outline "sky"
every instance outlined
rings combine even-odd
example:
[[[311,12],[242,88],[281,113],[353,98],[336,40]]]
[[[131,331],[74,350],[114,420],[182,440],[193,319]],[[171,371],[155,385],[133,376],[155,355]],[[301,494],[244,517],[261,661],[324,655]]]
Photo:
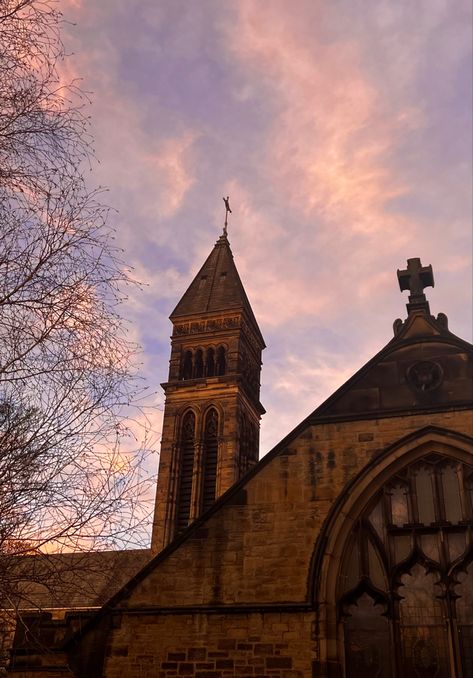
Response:
[[[235,261],[268,348],[263,353],[261,400],[267,411],[261,422],[261,457],[391,339],[393,320],[406,317],[407,294],[400,292],[395,271],[413,256],[434,267],[435,288],[426,290],[432,313],[447,313],[451,332],[471,341],[472,327],[471,0],[99,0],[60,0],[66,22],[62,36],[69,56],[62,68],[69,78],[81,78],[81,88],[91,93],[91,127],[96,157],[90,182],[107,187],[106,202],[115,209],[109,217],[125,259],[145,287],[133,290],[122,310],[132,337],[142,345],[139,369],[149,388],[148,414],[158,441],[164,400],[159,384],[167,379],[171,327],[169,315],[221,234],[224,218],[223,196],[230,196],[229,238]]]

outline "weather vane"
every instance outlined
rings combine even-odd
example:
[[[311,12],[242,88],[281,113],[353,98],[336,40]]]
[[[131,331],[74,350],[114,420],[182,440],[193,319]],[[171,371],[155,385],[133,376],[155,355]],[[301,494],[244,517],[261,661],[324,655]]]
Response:
[[[232,213],[232,211],[229,204],[229,196],[225,197],[227,198],[223,197],[223,200],[225,204],[225,219],[223,233],[226,237],[227,234],[228,218],[228,213]]]

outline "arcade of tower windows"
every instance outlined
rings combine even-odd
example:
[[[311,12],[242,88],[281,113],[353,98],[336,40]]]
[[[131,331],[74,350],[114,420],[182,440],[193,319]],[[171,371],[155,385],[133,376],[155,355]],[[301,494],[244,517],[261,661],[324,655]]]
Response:
[[[194,379],[206,377],[222,376],[226,374],[227,358],[225,346],[221,345],[216,348],[212,347],[205,349],[199,348],[195,349],[188,349],[184,351],[181,363],[180,378],[182,380]]]

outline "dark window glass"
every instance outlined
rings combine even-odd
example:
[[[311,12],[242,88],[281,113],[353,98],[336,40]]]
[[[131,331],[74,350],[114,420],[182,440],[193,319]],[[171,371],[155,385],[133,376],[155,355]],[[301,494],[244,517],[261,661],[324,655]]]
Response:
[[[450,562],[453,562],[463,555],[465,551],[466,545],[466,533],[462,531],[457,533],[451,532],[448,535],[448,546]]]
[[[459,479],[456,468],[451,465],[441,468],[441,474],[445,511],[445,519],[453,523],[459,523],[462,519],[462,514]]]
[[[379,500],[376,504],[373,510],[369,516],[369,519],[371,524],[375,530],[379,538],[384,542],[385,536],[385,523],[384,519],[383,512],[382,500]]]
[[[215,352],[213,348],[209,348],[207,351],[206,364],[206,375],[210,377],[214,376],[215,374]]]
[[[407,678],[449,678],[447,639],[447,630],[442,602],[439,598],[441,591],[439,585],[439,575],[435,573],[428,573],[422,565],[418,564],[412,568],[411,572],[402,576],[402,586],[398,589],[401,600],[399,605],[400,613],[400,631],[402,651],[402,677]]]
[[[189,522],[192,491],[192,486],[195,446],[195,416],[193,412],[187,412],[183,419],[181,434],[180,449],[180,469],[178,499],[177,509],[176,524],[177,531],[179,532],[186,528]]]
[[[409,519],[408,500],[407,496],[408,492],[408,487],[403,483],[397,483],[390,488],[391,501],[392,524],[401,527],[405,524],[409,523]]]
[[[369,576],[374,586],[379,589],[386,590],[387,586],[387,581],[385,576],[385,572],[379,553],[369,538],[367,542],[368,550]]]
[[[226,371],[226,361],[225,348],[222,346],[218,348],[217,353],[216,369],[217,375],[224,375]]]
[[[372,598],[365,593],[355,603],[348,608],[348,616],[345,621],[346,649],[346,678],[391,678],[390,659],[389,625],[382,605],[376,605]]]
[[[358,539],[356,534],[351,540],[345,553],[341,577],[341,591],[344,592],[355,588],[359,582],[361,573],[360,572],[360,557]]]
[[[464,676],[473,676],[473,563],[470,563],[468,567],[463,571],[458,572],[456,576],[458,583],[455,588],[455,594],[460,597],[455,600],[460,646],[461,662]]]
[[[415,475],[416,494],[418,510],[418,519],[421,524],[429,525],[436,521],[436,516],[434,506],[432,475],[432,470],[426,467],[422,467],[416,470]]]
[[[407,559],[411,552],[412,548],[411,539],[411,535],[404,535],[400,534],[393,537],[394,549],[394,554],[395,556],[394,561],[396,565]]]
[[[425,534],[421,535],[420,540],[421,548],[424,554],[430,559],[438,562],[440,558],[439,550],[438,537],[438,533],[434,534]]]
[[[465,501],[466,517],[471,520],[473,517],[473,474],[470,474],[467,478],[465,485]]]
[[[199,378],[203,377],[204,370],[203,355],[203,351],[200,349],[198,349],[195,354],[194,367],[194,377]]]
[[[182,379],[191,379],[193,371],[193,358],[192,351],[187,350],[184,355],[183,363],[182,368],[182,373],[181,375]]]
[[[218,456],[218,415],[215,409],[211,409],[206,416],[204,428],[203,463],[202,498],[202,510],[205,511],[214,503],[216,496],[216,484]]]

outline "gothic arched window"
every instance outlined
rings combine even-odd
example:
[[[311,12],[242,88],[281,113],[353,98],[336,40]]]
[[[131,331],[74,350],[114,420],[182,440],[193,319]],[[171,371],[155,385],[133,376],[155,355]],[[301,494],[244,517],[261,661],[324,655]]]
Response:
[[[216,494],[217,462],[218,464],[218,415],[215,409],[211,408],[208,412],[205,418],[204,428],[203,451],[202,478],[202,512],[206,511],[215,502]]]
[[[195,448],[195,416],[192,411],[188,411],[183,417],[181,430],[179,451],[180,455],[180,468],[178,497],[176,519],[176,531],[179,532],[186,528],[189,522],[192,491],[193,472]]]
[[[439,454],[430,454],[408,466],[388,480],[368,505],[358,520],[345,547],[339,579],[339,618],[343,627],[345,650],[345,674],[347,678],[361,676],[381,678],[452,678],[473,676],[473,519],[471,502],[468,497],[472,467]]]
[[[225,374],[226,370],[226,360],[225,349],[222,345],[217,349],[216,368],[216,374],[219,376]]]

